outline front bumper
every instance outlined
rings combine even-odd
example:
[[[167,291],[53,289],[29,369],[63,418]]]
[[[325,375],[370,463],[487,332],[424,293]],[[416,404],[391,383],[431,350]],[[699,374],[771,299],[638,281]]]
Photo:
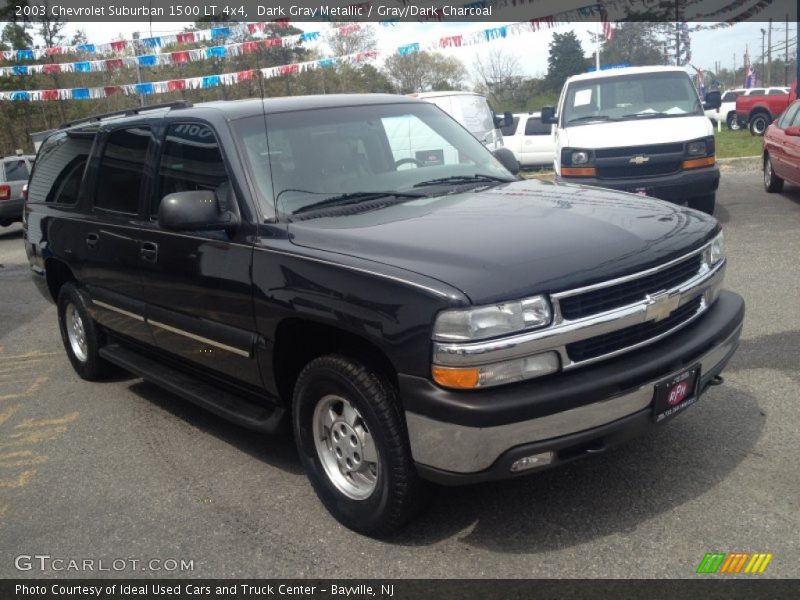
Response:
[[[426,379],[400,375],[400,390],[404,405],[412,455],[422,476],[443,483],[468,483],[513,477],[510,466],[518,458],[547,451],[553,452],[552,466],[605,448],[641,433],[654,425],[651,419],[655,383],[698,363],[702,370],[697,393],[702,393],[723,369],[738,346],[744,314],[744,302],[738,295],[724,291],[702,318],[666,339],[637,352],[572,372],[555,374],[541,379],[482,391],[459,392],[442,389]]]
[[[717,166],[682,171],[669,175],[649,177],[617,179],[603,179],[584,177],[566,177],[556,176],[559,182],[571,183],[601,187],[630,192],[645,190],[650,195],[656,198],[682,204],[690,198],[707,195],[715,192],[719,185],[720,172]]]
[[[0,220],[21,220],[24,206],[24,201],[21,197],[17,199],[5,200],[0,201]]]

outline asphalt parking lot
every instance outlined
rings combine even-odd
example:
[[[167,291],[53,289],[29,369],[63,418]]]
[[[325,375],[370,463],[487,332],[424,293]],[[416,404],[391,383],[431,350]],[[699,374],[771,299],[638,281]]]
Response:
[[[712,389],[698,404],[647,439],[639,439],[597,457],[514,481],[470,487],[434,489],[430,509],[402,533],[384,543],[355,535],[328,516],[304,477],[290,436],[266,438],[223,422],[180,399],[131,377],[93,385],[80,380],[70,367],[58,336],[55,308],[40,297],[29,278],[20,226],[0,230],[0,548],[0,577],[181,575],[130,568],[119,572],[93,573],[15,568],[15,556],[42,554],[60,558],[192,560],[194,568],[182,575],[206,577],[692,577],[706,551],[770,552],[775,555],[763,577],[799,577],[800,569],[800,471],[797,457],[800,419],[800,189],[788,185],[783,195],[766,195],[758,171],[735,168],[724,171],[716,215],[725,225],[729,262],[726,286],[746,297],[748,310],[742,344],[725,374],[726,385]]]

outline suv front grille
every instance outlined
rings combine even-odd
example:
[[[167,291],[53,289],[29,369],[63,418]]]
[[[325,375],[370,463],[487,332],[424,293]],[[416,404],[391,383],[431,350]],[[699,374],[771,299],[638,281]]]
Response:
[[[699,272],[702,262],[702,254],[697,254],[667,268],[647,276],[624,282],[614,286],[605,287],[580,294],[559,299],[561,314],[564,319],[575,320],[623,306],[643,300],[649,294],[672,288],[690,279]]]
[[[566,350],[570,359],[576,363],[592,359],[642,343],[663,334],[687,321],[696,315],[701,306],[702,298],[699,296],[672,312],[667,318],[657,322],[647,322],[609,333],[566,345]]]

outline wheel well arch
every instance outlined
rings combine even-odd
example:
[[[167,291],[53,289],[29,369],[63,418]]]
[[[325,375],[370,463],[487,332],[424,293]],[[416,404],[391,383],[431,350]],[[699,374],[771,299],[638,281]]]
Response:
[[[758,106],[751,109],[749,115],[749,119],[751,119],[757,115],[762,114],[766,116],[771,120],[772,116],[769,110],[762,106]]]
[[[288,405],[291,401],[295,382],[303,368],[312,360],[325,354],[336,353],[342,354],[363,362],[367,366],[381,374],[394,386],[398,385],[397,370],[383,349],[365,337],[337,327],[301,318],[289,318],[282,321],[277,327],[274,338],[273,365],[275,381],[279,395]]]
[[[57,302],[60,289],[65,283],[77,281],[70,268],[63,262],[55,258],[48,258],[45,262],[45,266],[46,278],[48,289],[54,302]]]

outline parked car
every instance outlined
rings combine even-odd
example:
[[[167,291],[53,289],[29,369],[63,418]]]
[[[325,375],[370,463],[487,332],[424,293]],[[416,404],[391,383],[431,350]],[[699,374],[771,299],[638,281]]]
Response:
[[[708,92],[706,104],[701,103],[694,85],[684,69],[676,67],[629,67],[576,75],[568,78],[561,92],[558,108],[546,107],[542,110],[542,122],[555,124],[555,173],[557,181],[580,183],[633,192],[687,205],[713,215],[720,176],[715,157],[715,141],[713,128],[703,111],[720,105],[720,92]]]
[[[788,90],[784,88],[768,88],[762,93],[758,90],[752,91],[746,95],[739,95],[736,99],[736,113],[740,124],[748,127],[752,135],[763,135],[770,123],[785,110],[788,105],[796,99],[796,83]]]
[[[784,181],[788,181],[796,185],[800,184],[800,101],[794,101],[775,122],[769,125],[763,139],[763,152],[762,159],[765,190],[771,193],[783,191]]]
[[[511,124],[500,128],[503,136],[504,146],[513,152],[521,166],[527,167],[544,166],[552,166],[554,157],[554,142],[552,130],[553,125],[541,123],[541,113],[537,112],[517,113],[513,115]]]
[[[407,521],[422,504],[425,480],[454,484],[509,478],[597,453],[686,411],[718,377],[738,345],[744,314],[743,298],[722,289],[726,263],[721,225],[712,217],[685,208],[609,190],[516,178],[514,156],[504,147],[492,153],[437,106],[406,97],[378,94],[275,98],[201,104],[178,103],[70,124],[45,140],[34,165],[27,202],[24,239],[33,279],[44,297],[56,302],[60,333],[67,356],[79,377],[100,380],[112,363],[234,422],[266,434],[291,421],[302,465],[324,506],[346,526],[369,535],[384,536]],[[429,128],[457,152],[443,164],[427,164],[408,154],[409,143],[395,148],[386,130],[399,120],[421,121],[407,131]],[[296,510],[273,497],[264,503],[278,510]]]
[[[23,189],[29,178],[31,164],[35,157],[22,154],[4,157],[0,161],[1,165],[0,170],[0,227],[6,227],[17,221],[22,220],[24,198]]]
[[[499,128],[511,122],[511,114],[507,113],[501,117],[493,112],[484,96],[473,92],[459,91],[431,91],[413,94],[409,96],[435,104],[451,116],[469,131],[491,151],[504,146],[503,136]]]

